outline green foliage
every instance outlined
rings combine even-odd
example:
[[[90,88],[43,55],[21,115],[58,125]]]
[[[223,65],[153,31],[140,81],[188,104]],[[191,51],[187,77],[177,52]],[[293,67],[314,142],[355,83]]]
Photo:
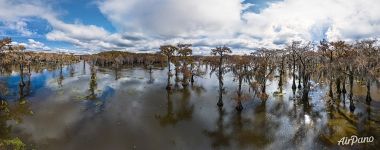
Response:
[[[16,138],[4,140],[1,140],[0,144],[0,148],[3,149],[21,150],[25,150],[26,148],[26,144],[24,144],[17,136]]]

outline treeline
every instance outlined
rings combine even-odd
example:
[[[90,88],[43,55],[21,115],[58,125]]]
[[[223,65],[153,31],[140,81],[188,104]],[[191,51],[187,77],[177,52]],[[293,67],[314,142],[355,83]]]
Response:
[[[11,73],[15,66],[17,66],[21,74],[25,71],[31,74],[32,66],[35,66],[34,71],[38,72],[42,71],[41,66],[45,66],[50,70],[56,69],[56,67],[75,63],[80,61],[80,57],[76,55],[72,54],[58,53],[50,53],[34,52],[30,52],[26,51],[26,48],[22,45],[18,45],[12,44],[12,40],[9,38],[5,38],[0,41],[0,67],[1,65],[0,72],[6,72]]]
[[[306,42],[294,41],[282,49],[269,49],[263,48],[256,50],[249,55],[231,55],[232,51],[228,46],[222,46],[211,49],[211,56],[199,57],[195,62],[192,53],[191,44],[166,45],[160,46],[160,53],[165,55],[168,69],[167,90],[171,90],[172,65],[173,65],[177,83],[178,73],[182,74],[181,82],[184,88],[187,86],[190,78],[190,82],[194,82],[193,78],[194,74],[194,64],[200,63],[210,66],[213,72],[218,76],[219,82],[219,97],[218,106],[223,106],[222,95],[224,90],[223,83],[223,75],[229,72],[233,73],[238,86],[237,91],[237,105],[236,109],[240,112],[243,108],[241,102],[243,98],[242,89],[242,83],[248,83],[256,93],[257,97],[264,100],[268,98],[268,94],[266,92],[267,80],[275,76],[278,80],[278,91],[275,93],[281,96],[287,73],[291,75],[293,94],[298,89],[300,92],[300,99],[307,102],[309,98],[313,80],[320,81],[327,80],[329,87],[329,97],[334,100],[340,98],[342,94],[348,93],[346,86],[349,86],[350,109],[354,109],[352,103],[354,80],[366,85],[367,91],[366,101],[368,104],[372,101],[371,94],[371,83],[375,82],[379,83],[380,75],[380,49],[375,40],[364,40],[353,43],[349,43],[342,41],[329,42],[323,39],[319,44],[314,44],[310,42]]]
[[[192,45],[181,43],[174,45],[162,45],[159,52],[153,54],[143,53],[135,53],[115,51],[103,52],[92,55],[85,55],[77,56],[73,54],[62,54],[40,53],[25,52],[25,47],[11,44],[11,39],[5,37],[0,43],[2,68],[8,64],[18,64],[21,71],[26,66],[34,63],[39,64],[43,63],[50,64],[70,64],[83,60],[93,65],[118,68],[124,65],[137,66],[143,66],[151,70],[154,65],[168,68],[168,78],[166,88],[169,92],[172,88],[171,79],[174,74],[176,82],[181,82],[183,89],[194,82],[194,78],[205,74],[201,66],[204,65],[211,67],[211,72],[218,76],[220,86],[219,91],[223,93],[223,75],[229,72],[233,73],[238,87],[237,94],[238,98],[242,96],[241,88],[243,83],[248,83],[257,94],[260,99],[267,99],[268,95],[266,92],[267,80],[275,75],[278,80],[278,94],[283,93],[282,88],[285,83],[285,75],[290,74],[292,81],[292,89],[301,91],[301,99],[307,102],[313,80],[328,79],[329,91],[329,95],[332,99],[339,98],[341,94],[345,94],[349,92],[352,100],[352,87],[355,79],[366,85],[367,89],[367,93],[366,102],[372,101],[370,90],[372,82],[379,82],[380,74],[380,49],[377,40],[364,40],[351,43],[343,41],[336,41],[330,42],[323,40],[316,44],[309,42],[294,41],[290,43],[283,49],[271,49],[261,48],[253,51],[248,55],[232,55],[232,49],[226,46],[219,46],[210,50],[211,56],[193,56],[193,52]],[[238,101],[238,110],[242,109],[240,101]],[[223,106],[223,102],[219,101],[217,106]]]
[[[85,55],[81,56],[82,59],[100,66],[112,66],[131,65],[131,66],[138,65],[143,65],[147,66],[155,64],[163,64],[165,61],[165,57],[159,54],[143,53],[135,53],[116,51],[109,51],[107,52],[101,52],[96,54],[90,55]]]

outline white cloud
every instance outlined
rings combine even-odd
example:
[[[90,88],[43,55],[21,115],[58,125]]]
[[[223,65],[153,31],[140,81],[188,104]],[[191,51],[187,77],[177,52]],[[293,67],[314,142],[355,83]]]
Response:
[[[23,19],[30,17],[38,17],[47,20],[50,25],[52,26],[53,30],[46,35],[46,39],[54,41],[62,41],[67,42],[73,44],[82,50],[97,49],[103,48],[104,49],[116,48],[118,47],[104,41],[112,34],[107,32],[104,28],[93,25],[85,25],[77,23],[73,24],[69,24],[62,21],[58,19],[57,14],[46,4],[42,1],[36,1],[32,2],[26,1],[14,1],[0,0],[0,20],[4,22],[7,29],[15,30],[25,36],[31,36],[33,33],[27,29],[27,22]],[[33,49],[45,49],[48,47],[36,47],[35,43],[23,43],[30,47],[26,48]]]
[[[326,36],[327,39],[332,40],[352,40],[371,37],[378,36],[380,32],[380,12],[378,8],[380,5],[380,1],[376,0],[369,0],[365,1],[355,0],[336,0],[332,1],[324,0],[285,0],[285,1],[273,3],[266,9],[262,10],[260,14],[257,14],[250,12],[243,14],[243,18],[247,21],[247,28],[244,28],[242,32],[252,35],[257,35],[264,38],[274,40],[277,38],[290,40],[294,39],[313,40],[317,37],[321,37]]]
[[[29,36],[33,35],[33,32],[29,31],[27,28],[27,24],[26,22],[22,20],[17,20],[19,21],[5,22],[4,23],[4,24],[7,28],[8,29],[16,31],[22,35],[25,36]]]
[[[331,40],[354,40],[373,37],[377,37],[380,32],[380,13],[378,8],[380,5],[380,1],[376,0],[368,0],[364,2],[359,0],[337,0],[333,1],[323,0],[286,0],[279,2],[271,3],[268,8],[262,9],[258,14],[250,11],[243,11],[253,4],[248,4],[242,5],[239,0],[215,1],[216,0],[188,1],[184,1],[166,0],[162,1],[152,0],[134,0],[126,2],[121,0],[106,0],[98,4],[100,9],[119,30],[125,34],[132,33],[140,33],[147,37],[153,38],[152,42],[146,41],[149,43],[156,43],[157,39],[163,39],[160,44],[172,41],[194,41],[196,45],[206,47],[225,44],[244,49],[250,49],[260,47],[278,47],[292,40],[320,40],[324,38]]]
[[[100,9],[118,29],[124,32],[133,32],[143,33],[148,36],[180,37],[193,37],[202,36],[206,34],[210,36],[230,34],[234,32],[233,29],[237,28],[240,24],[240,13],[245,7],[241,4],[239,0],[226,0],[222,1],[218,0],[186,0],[182,1],[174,0],[147,0],[143,1],[139,0],[131,0],[127,1],[121,0],[106,0],[98,4]]]
[[[85,40],[100,39],[104,38],[109,34],[104,28],[93,25],[74,24],[68,24],[56,19],[57,18],[47,18],[49,22],[53,28],[53,32],[52,30],[51,34],[64,34],[69,37],[71,38]]]
[[[14,26],[9,25],[9,28],[13,28],[26,35],[33,34],[26,27],[25,21],[22,23],[24,17],[39,17],[48,21],[52,28],[51,32],[45,36],[48,40],[69,42],[76,46],[77,50],[94,52],[105,50],[121,49],[126,50],[157,50],[161,44],[175,44],[179,42],[193,43],[198,51],[203,54],[212,47],[219,45],[230,45],[237,51],[246,51],[261,47],[277,48],[293,40],[320,40],[324,38],[331,40],[353,40],[369,38],[379,38],[380,32],[380,0],[368,0],[364,1],[358,0],[287,0],[271,3],[267,8],[263,8],[257,13],[248,10],[255,4],[242,4],[242,0],[161,0],[103,0],[97,3],[100,10],[116,28],[118,32],[112,33],[99,26],[82,24],[77,22],[72,24],[61,21],[58,16],[48,5],[40,1],[34,2],[28,2],[20,0],[13,2],[0,0],[0,19],[9,22]]]
[[[28,42],[26,43],[21,43],[14,41],[11,43],[14,45],[21,45],[26,46],[24,47],[28,50],[37,51],[43,51],[50,50],[51,48],[47,46],[43,43],[35,40],[33,39],[28,39]]]
[[[28,39],[28,43],[26,47],[30,49],[39,50],[48,50],[51,48],[47,46],[43,43],[38,41],[36,41],[33,39]]]
[[[56,15],[48,6],[41,1],[39,0],[30,1],[12,0],[14,1],[6,0],[0,0],[0,18],[1,20],[14,21],[18,21],[24,17],[28,17],[32,16],[39,17],[43,17],[43,18],[47,16]]]

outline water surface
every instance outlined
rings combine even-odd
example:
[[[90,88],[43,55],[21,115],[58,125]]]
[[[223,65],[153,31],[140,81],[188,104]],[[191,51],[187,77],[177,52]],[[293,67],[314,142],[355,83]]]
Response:
[[[39,72],[31,72],[30,81],[27,74],[24,79],[26,86],[20,87],[20,76],[16,68],[10,73],[3,73],[0,78],[1,95],[6,102],[9,109],[8,115],[2,115],[0,120],[1,127],[0,135],[1,139],[13,139],[17,137],[31,149],[174,149],[333,149],[342,148],[337,145],[337,141],[346,136],[375,136],[375,142],[342,147],[349,149],[373,149],[380,144],[380,84],[374,82],[371,89],[373,101],[368,105],[365,101],[366,87],[358,82],[354,83],[352,104],[349,99],[349,91],[339,99],[330,100],[327,95],[328,85],[321,81],[316,81],[313,85],[308,103],[299,100],[299,91],[291,92],[291,76],[287,76],[287,83],[283,86],[285,95],[276,95],[278,78],[274,77],[268,81],[267,91],[269,98],[265,101],[258,99],[256,93],[247,83],[243,83],[242,91],[243,95],[243,111],[239,113],[235,109],[238,83],[231,72],[224,75],[224,91],[222,97],[224,104],[222,108],[216,105],[219,99],[219,86],[218,78],[215,74],[211,74],[208,66],[201,66],[206,73],[203,77],[196,77],[194,83],[185,88],[172,77],[173,89],[169,92],[165,89],[167,80],[167,69],[157,67],[150,71],[140,67],[126,67],[116,70],[112,68],[96,66],[81,63],[50,69],[43,69]]]

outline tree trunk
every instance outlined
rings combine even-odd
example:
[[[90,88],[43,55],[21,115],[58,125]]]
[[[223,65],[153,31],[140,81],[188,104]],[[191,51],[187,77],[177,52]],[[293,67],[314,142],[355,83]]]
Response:
[[[283,89],[282,90],[283,82],[283,74],[284,70],[283,72],[284,66],[284,61],[282,61],[281,66],[280,72],[279,81],[278,85],[280,90],[280,93],[282,93]]]
[[[338,94],[339,96],[341,94],[341,90],[340,85],[341,82],[339,77],[337,77],[336,81],[336,85],[337,91],[336,91]]]
[[[332,100],[334,98],[333,91],[333,82],[330,78],[329,91],[329,96]]]
[[[264,79],[262,87],[262,93],[266,93],[266,79]]]
[[[301,67],[299,64],[298,69],[298,80],[299,78],[298,82],[299,80],[298,87],[300,90],[302,88],[301,83],[301,78],[302,74],[301,71]]]
[[[370,86],[371,82],[370,84],[371,80],[369,79],[367,79],[367,86],[366,84],[367,89],[367,93],[366,100],[368,103],[372,101],[371,94],[371,90],[370,92],[371,88],[371,84]]]
[[[355,108],[355,106],[353,102],[353,96],[352,89],[349,95],[350,104],[349,109],[350,107],[350,112],[354,112]]]
[[[309,84],[310,77],[309,73],[307,73],[304,75],[303,82],[304,87],[303,89],[302,100],[304,101],[308,101],[308,96],[310,89],[310,82]]]
[[[345,94],[347,93],[346,86],[346,77],[343,78],[342,89],[342,93]]]
[[[239,76],[239,80],[238,91],[238,96],[240,97],[242,93],[241,91],[242,83],[242,78],[243,77]]]
[[[168,75],[167,79],[167,83],[166,90],[171,90],[170,79],[171,76],[170,75],[171,71],[170,66],[170,59],[168,56],[167,62],[168,68],[168,72],[167,77]]]
[[[21,80],[20,84],[21,86],[25,86],[24,79],[24,75],[23,71],[24,69],[23,64],[21,64],[19,65],[20,69],[20,82]]]

